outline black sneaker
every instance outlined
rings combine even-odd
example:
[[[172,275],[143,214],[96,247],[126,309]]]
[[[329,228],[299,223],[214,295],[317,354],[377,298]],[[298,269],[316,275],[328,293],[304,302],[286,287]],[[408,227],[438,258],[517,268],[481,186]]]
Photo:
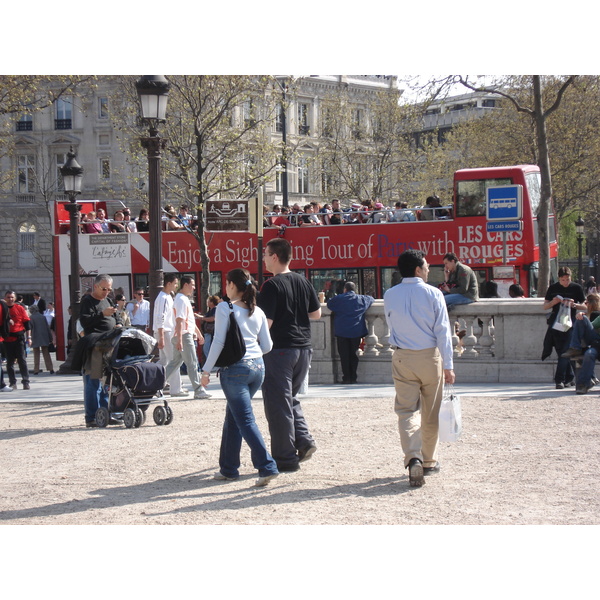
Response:
[[[576,387],[576,394],[581,395],[587,394],[587,393],[593,386],[591,383],[586,385]]]
[[[420,487],[424,485],[424,471],[422,461],[416,458],[410,459],[408,466],[410,487]]]
[[[25,390],[30,390],[30,384],[28,383],[23,383],[22,385],[22,389]]]
[[[315,444],[311,444],[301,450],[298,450],[299,463],[303,462],[311,458],[312,455],[316,452],[317,448]]]
[[[560,390],[565,388],[565,384],[561,382],[556,384],[556,389]]]
[[[93,421],[86,421],[86,428],[97,428],[98,426],[95,420]]]
[[[277,464],[277,468],[280,473],[285,472],[295,472],[300,470],[300,465],[298,464],[286,465],[281,465]]]

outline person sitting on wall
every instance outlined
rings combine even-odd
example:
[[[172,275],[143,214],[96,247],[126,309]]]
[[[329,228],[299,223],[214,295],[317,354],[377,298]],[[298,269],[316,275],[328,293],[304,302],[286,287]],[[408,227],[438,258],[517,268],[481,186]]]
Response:
[[[479,293],[477,279],[475,274],[471,268],[459,262],[457,256],[453,253],[447,253],[443,259],[445,270],[446,280],[439,288],[443,294],[448,308],[455,305],[476,302],[479,298]]]

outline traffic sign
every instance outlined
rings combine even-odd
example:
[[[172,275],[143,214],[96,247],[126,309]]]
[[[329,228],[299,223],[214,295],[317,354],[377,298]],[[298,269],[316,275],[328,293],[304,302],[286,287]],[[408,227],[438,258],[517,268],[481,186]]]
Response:
[[[493,221],[505,221],[516,220],[522,218],[522,185],[510,185],[508,186],[499,186],[487,188],[486,193],[487,204],[486,209],[486,215],[488,220]]]
[[[522,231],[522,221],[518,220],[513,221],[492,221],[486,223],[486,230],[489,232],[514,231]]]

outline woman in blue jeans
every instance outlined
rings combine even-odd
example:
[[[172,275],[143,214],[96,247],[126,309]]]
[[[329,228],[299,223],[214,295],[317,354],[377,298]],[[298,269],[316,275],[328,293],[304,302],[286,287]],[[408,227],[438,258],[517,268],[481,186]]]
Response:
[[[256,290],[247,271],[243,269],[234,269],[226,275],[226,292],[233,306],[233,312],[246,344],[246,353],[240,361],[228,367],[221,368],[219,374],[222,388],[226,396],[227,404],[222,436],[219,461],[220,469],[213,477],[218,480],[230,481],[239,478],[240,454],[242,438],[246,441],[251,450],[251,459],[259,475],[255,485],[260,487],[266,485],[279,474],[276,463],[268,451],[263,438],[256,424],[251,403],[252,397],[261,387],[264,377],[264,365],[262,355],[269,352],[273,346],[265,313],[256,305]],[[217,307],[215,315],[215,328],[212,344],[202,372],[202,385],[208,385],[211,371],[223,347],[229,323],[230,308],[228,302],[220,302]]]

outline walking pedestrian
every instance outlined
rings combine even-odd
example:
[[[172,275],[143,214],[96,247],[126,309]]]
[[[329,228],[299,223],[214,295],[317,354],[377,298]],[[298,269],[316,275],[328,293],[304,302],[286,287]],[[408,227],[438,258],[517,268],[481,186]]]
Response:
[[[424,484],[424,476],[439,471],[438,452],[438,418],[442,399],[444,382],[448,384],[454,383],[451,329],[443,294],[440,290],[427,284],[429,266],[422,251],[409,250],[402,253],[398,259],[398,268],[403,281],[384,293],[384,310],[390,333],[390,342],[394,351],[392,359],[392,372],[395,389],[395,411],[397,415],[402,449],[404,453],[404,467],[408,468],[410,486],[419,487]]]
[[[49,347],[52,342],[52,332],[45,316],[39,312],[38,306],[33,305],[29,307],[30,312],[31,332],[32,341],[31,345],[33,350],[34,362],[33,374],[38,375],[40,371],[40,354],[43,355],[45,367],[50,374],[54,374],[52,359],[50,355]]]
[[[173,308],[174,301],[173,295],[179,286],[179,276],[175,273],[168,273],[164,275],[163,288],[157,297],[154,306],[153,320],[154,336],[157,340],[157,346],[159,350],[159,363],[166,367],[173,358],[174,350],[172,341],[175,328],[175,320]],[[182,390],[180,369],[175,369],[168,380],[170,397],[188,397],[188,391]]]
[[[308,371],[312,354],[310,319],[320,319],[321,309],[316,292],[306,278],[289,270],[293,252],[290,244],[285,238],[274,238],[267,243],[264,258],[265,268],[274,275],[263,284],[258,299],[258,304],[264,311],[270,327],[273,349],[264,357],[265,367],[265,378],[262,386],[263,400],[271,438],[271,453],[280,472],[293,472],[300,468],[299,463],[309,459],[316,450],[316,445],[307,425],[300,402],[297,396]]]
[[[246,344],[246,352],[242,359],[232,365],[220,369],[219,374],[221,385],[227,400],[226,412],[221,442],[219,462],[220,470],[213,477],[218,480],[233,480],[239,477],[241,443],[243,438],[250,448],[253,465],[258,471],[259,476],[254,485],[261,487],[266,485],[279,474],[276,463],[268,451],[255,419],[251,403],[252,398],[261,386],[264,379],[264,366],[263,355],[271,350],[272,342],[265,313],[256,305],[256,289],[253,284],[249,273],[244,269],[234,269],[227,274],[226,293],[233,307],[233,313]],[[229,302],[221,302],[216,306],[214,338],[202,374],[202,385],[208,385],[211,371],[224,346],[230,318]]]
[[[188,376],[193,387],[194,393],[194,399],[205,399],[211,397],[201,384],[198,368],[198,361],[194,341],[194,335],[201,339],[202,335],[196,325],[194,314],[190,299],[195,290],[195,282],[193,276],[183,275],[181,279],[180,289],[176,296],[174,303],[175,331],[172,338],[173,352],[173,357],[166,367],[165,377],[169,381],[174,371],[179,369],[183,363],[185,363]]]
[[[29,390],[30,386],[29,373],[27,363],[27,349],[31,344],[30,319],[28,312],[23,305],[17,302],[17,297],[14,291],[10,290],[6,292],[4,299],[8,308],[10,321],[9,326],[9,333],[4,342],[4,346],[6,357],[6,368],[9,379],[9,386],[15,389],[17,388],[16,375],[13,363],[17,362],[22,380],[22,386],[24,390]]]

